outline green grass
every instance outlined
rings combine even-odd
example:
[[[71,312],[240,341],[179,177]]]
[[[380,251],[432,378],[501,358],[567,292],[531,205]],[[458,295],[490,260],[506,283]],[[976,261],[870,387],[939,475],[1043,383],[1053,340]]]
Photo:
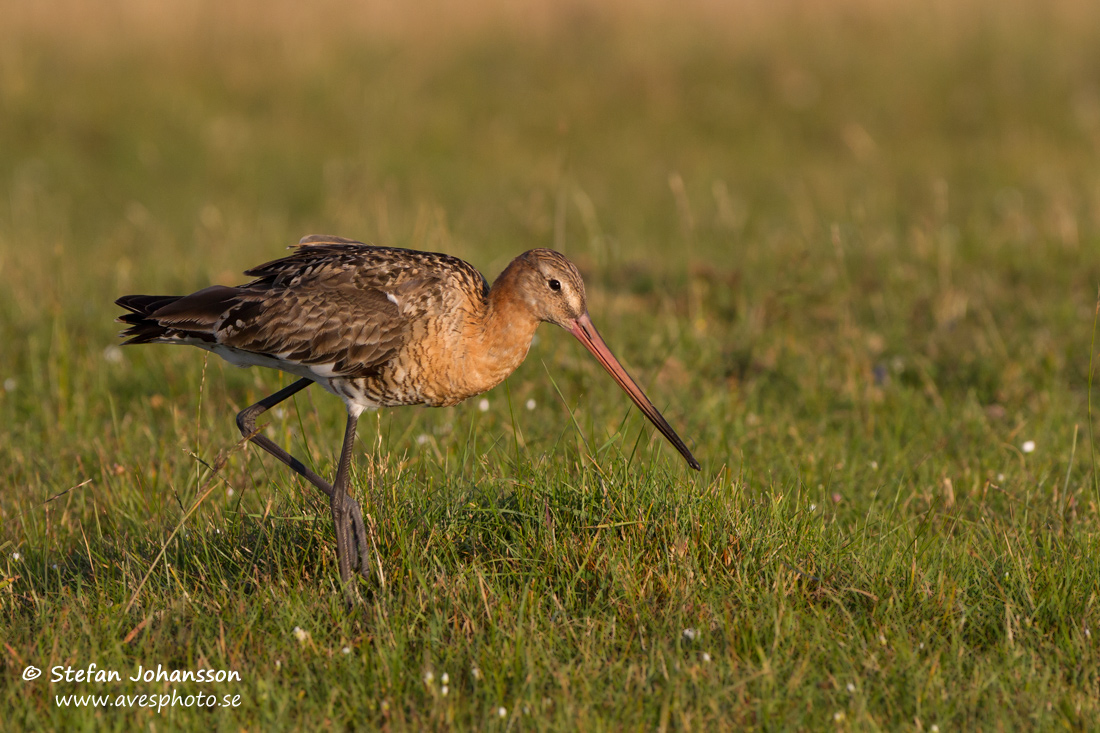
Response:
[[[5,729],[737,729],[1091,729],[1100,726],[1100,494],[1091,411],[1100,256],[1100,17],[1090,3],[970,3],[935,9],[853,1],[836,7],[755,8],[582,6],[499,22],[493,4],[381,21],[336,4],[307,23],[286,9],[259,24],[212,6],[181,20],[122,2],[116,18],[15,10],[0,34],[0,628]],[[515,253],[540,245],[563,249],[585,272],[593,321],[705,466],[692,473],[568,334],[545,325],[525,364],[480,407],[389,410],[361,420],[355,488],[376,529],[384,581],[351,613],[341,604],[327,504],[272,459],[239,443],[233,413],[288,382],[277,373],[234,369],[193,349],[117,348],[114,297],[129,292],[183,292],[227,282],[314,231],[457,254],[494,277]],[[339,401],[314,387],[268,418],[268,432],[324,474],[332,473],[344,415]],[[49,683],[50,668],[94,664],[129,676],[137,667],[236,669],[238,683]],[[57,694],[172,694],[241,695],[238,708],[94,709],[58,706]],[[20,679],[27,664],[48,670],[33,683]]]

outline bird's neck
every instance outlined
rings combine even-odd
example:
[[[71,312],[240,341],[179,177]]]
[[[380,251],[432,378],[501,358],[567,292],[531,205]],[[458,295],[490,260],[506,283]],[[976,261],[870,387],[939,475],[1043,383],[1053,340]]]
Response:
[[[471,387],[478,393],[488,390],[500,383],[520,365],[526,356],[535,332],[540,322],[533,314],[516,287],[514,269],[510,267],[497,278],[489,292],[487,303],[482,315],[471,326],[466,362]]]

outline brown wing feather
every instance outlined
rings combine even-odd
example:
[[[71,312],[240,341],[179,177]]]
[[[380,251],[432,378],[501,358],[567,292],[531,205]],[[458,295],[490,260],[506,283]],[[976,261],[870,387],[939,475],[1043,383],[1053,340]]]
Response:
[[[316,366],[343,377],[370,377],[379,367],[394,358],[408,339],[410,326],[432,299],[438,299],[439,279],[428,273],[416,252],[376,247],[337,237],[316,235],[304,238],[293,254],[248,270],[245,274],[257,278],[241,288],[237,305],[228,311],[218,332],[218,342],[234,348]]]
[[[395,356],[408,336],[408,320],[402,316],[397,306],[378,290],[362,290],[352,287],[328,287],[312,288],[299,286],[293,290],[281,288],[264,291],[244,291],[233,308],[228,311],[217,335],[218,342],[240,350],[273,356],[289,361],[314,366],[323,366],[335,376],[352,377],[368,376]]]
[[[256,278],[244,287],[296,287],[307,281],[316,281],[339,277],[350,276],[360,288],[368,289],[373,288],[388,292],[412,280],[428,281],[440,277],[442,272],[455,277],[473,292],[478,292],[483,297],[487,297],[489,285],[478,270],[461,259],[445,254],[371,245],[331,235],[310,235],[302,239],[292,254],[247,270],[244,274]]]
[[[214,285],[176,299],[152,311],[149,315],[162,326],[186,331],[213,332],[226,309],[232,306],[241,293],[239,288]]]

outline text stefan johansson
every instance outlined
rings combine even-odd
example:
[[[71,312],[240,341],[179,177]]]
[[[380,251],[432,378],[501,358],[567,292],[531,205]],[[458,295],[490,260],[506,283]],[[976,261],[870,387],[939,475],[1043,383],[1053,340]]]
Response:
[[[241,681],[240,674],[234,670],[199,669],[195,670],[165,669],[159,663],[155,671],[139,665],[135,673],[127,679],[136,682],[214,682]],[[52,682],[117,682],[122,680],[120,673],[114,670],[101,669],[93,662],[85,668],[79,668],[56,666],[51,668]]]

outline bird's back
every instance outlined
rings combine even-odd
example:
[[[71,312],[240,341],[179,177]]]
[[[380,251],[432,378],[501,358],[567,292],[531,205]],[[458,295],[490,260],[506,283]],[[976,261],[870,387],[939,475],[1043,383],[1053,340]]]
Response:
[[[433,360],[442,363],[460,342],[465,323],[485,307],[489,284],[470,264],[449,255],[375,246],[331,236],[313,236],[304,238],[291,255],[247,270],[253,280],[238,287],[213,286],[187,296],[125,296],[116,302],[131,311],[120,319],[130,327],[123,333],[130,343],[188,343],[213,351],[235,364],[268,366],[311,378],[345,398],[370,406],[439,402],[439,397],[424,389],[422,374]]]

